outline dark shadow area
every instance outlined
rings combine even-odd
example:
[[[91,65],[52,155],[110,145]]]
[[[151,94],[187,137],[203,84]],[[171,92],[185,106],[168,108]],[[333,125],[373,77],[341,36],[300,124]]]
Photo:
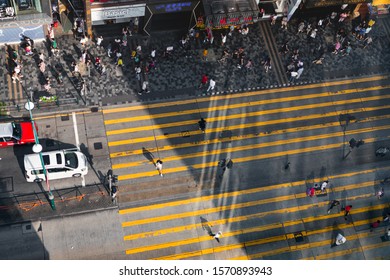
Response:
[[[154,160],[155,156],[149,151],[144,147],[142,147],[142,152],[145,158],[152,163],[154,164],[152,165],[155,165],[155,161]]]
[[[207,219],[206,219],[202,217],[200,217],[200,220],[202,225],[202,229],[207,232],[207,233],[209,236],[213,236],[214,235],[210,225]]]

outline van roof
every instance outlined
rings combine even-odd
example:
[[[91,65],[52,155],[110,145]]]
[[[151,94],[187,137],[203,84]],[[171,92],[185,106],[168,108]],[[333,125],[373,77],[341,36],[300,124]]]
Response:
[[[64,151],[53,151],[51,152],[43,152],[42,155],[44,163],[46,168],[51,168],[60,167],[64,165]],[[28,154],[30,155],[25,155],[24,159],[24,163],[25,169],[34,169],[42,167],[41,159],[40,158],[39,154]]]

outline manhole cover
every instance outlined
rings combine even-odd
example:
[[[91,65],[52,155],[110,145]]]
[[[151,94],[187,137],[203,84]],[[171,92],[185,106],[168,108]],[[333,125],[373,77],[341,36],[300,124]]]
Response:
[[[13,178],[11,177],[8,177],[4,178],[0,178],[0,193],[5,193],[14,191],[13,190]]]
[[[98,142],[94,143],[94,148],[95,150],[99,150],[103,148],[102,143],[103,142]]]

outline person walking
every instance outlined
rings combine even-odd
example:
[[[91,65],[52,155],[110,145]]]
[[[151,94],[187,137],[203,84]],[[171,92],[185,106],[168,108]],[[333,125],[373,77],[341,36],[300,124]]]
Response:
[[[221,34],[221,39],[222,37],[221,43],[222,48],[225,44],[227,39],[227,35],[225,34]]]
[[[290,72],[290,77],[289,82],[291,83],[295,80],[297,79],[298,73],[299,72],[293,71]]]
[[[100,36],[98,36],[96,40],[97,40],[96,45],[99,50],[102,46],[103,38],[100,34]]]
[[[379,227],[380,223],[380,220],[377,220],[377,221],[370,224],[370,232],[373,232],[374,229]]]
[[[140,66],[138,66],[135,68],[136,78],[139,82],[141,79],[141,72],[142,70]]]
[[[382,187],[376,194],[377,198],[380,199],[384,196],[384,190]]]
[[[347,216],[350,215],[350,212],[352,208],[352,205],[348,205],[344,208],[345,214],[344,215],[344,219],[347,220]]]
[[[142,95],[142,93],[148,93],[150,92],[149,87],[149,82],[145,80],[144,80],[142,84],[142,87],[140,92],[137,93],[140,95]]]
[[[202,59],[203,61],[207,61],[208,51],[207,47],[206,49],[205,47],[202,54]]]
[[[156,165],[156,170],[158,171],[160,176],[163,177],[163,173],[162,171],[163,167],[163,163],[159,158],[156,162],[155,167]]]
[[[204,85],[205,87],[208,81],[208,77],[207,74],[203,74],[201,80],[201,82],[198,88],[199,88],[199,89],[204,87]]]
[[[321,191],[322,193],[326,192],[326,188],[328,184],[329,181],[327,180],[323,182],[321,186]]]
[[[118,189],[117,186],[113,185],[112,184],[111,191],[111,196],[113,201],[116,197],[118,193]]]
[[[341,204],[340,203],[338,200],[333,200],[331,203],[329,208],[328,209],[327,213],[329,214],[332,208]]]
[[[220,242],[219,238],[222,236],[222,232],[220,231],[219,231],[215,234],[213,234],[213,237],[216,241],[217,239],[218,244]]]
[[[211,89],[211,92],[213,92],[215,87],[216,83],[211,77],[210,79],[209,86],[207,90],[208,93]]]
[[[199,127],[199,128],[204,134],[205,132],[206,124],[206,120],[203,118],[202,117],[198,123]]]

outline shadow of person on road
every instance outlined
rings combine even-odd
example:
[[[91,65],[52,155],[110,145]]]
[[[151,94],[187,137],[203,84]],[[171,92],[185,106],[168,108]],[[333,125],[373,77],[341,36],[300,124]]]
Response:
[[[201,222],[202,226],[202,229],[207,232],[209,236],[214,236],[214,235],[210,226],[208,220],[202,217],[200,217]]]
[[[339,227],[339,225],[337,221],[334,221],[333,224],[332,228],[331,241],[331,248],[335,248],[333,247],[337,246],[336,243],[336,238],[339,233],[344,236],[344,231],[342,231]]]
[[[145,158],[155,165],[154,156],[153,154],[144,147],[142,147],[142,151]]]

